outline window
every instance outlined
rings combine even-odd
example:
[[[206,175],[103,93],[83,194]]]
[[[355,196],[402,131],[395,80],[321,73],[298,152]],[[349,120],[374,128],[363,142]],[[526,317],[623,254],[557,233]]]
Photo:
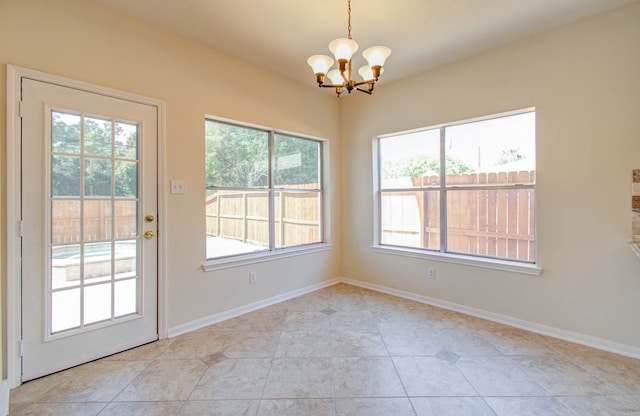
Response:
[[[208,260],[244,254],[270,251],[322,242],[322,169],[321,164],[322,142],[269,130],[205,119],[206,147],[206,251]]]
[[[380,246],[389,246],[531,263],[535,263],[535,112],[528,111],[474,121],[451,124],[423,130],[386,136],[377,140],[378,164],[378,185],[377,190],[378,214],[377,241]]]

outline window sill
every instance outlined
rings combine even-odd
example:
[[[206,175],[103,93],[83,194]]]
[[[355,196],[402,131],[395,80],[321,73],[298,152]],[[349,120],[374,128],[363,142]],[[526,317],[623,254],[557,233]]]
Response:
[[[518,273],[538,276],[542,273],[542,268],[534,264],[523,263],[503,260],[466,256],[457,254],[433,252],[404,248],[391,247],[375,245],[371,247],[372,252],[391,254],[409,257],[418,258],[450,263],[487,268]]]
[[[270,261],[278,259],[286,258],[332,250],[333,244],[314,244],[305,246],[280,249],[273,251],[267,251],[213,260],[208,260],[202,267],[205,272],[230,268],[251,264]]]

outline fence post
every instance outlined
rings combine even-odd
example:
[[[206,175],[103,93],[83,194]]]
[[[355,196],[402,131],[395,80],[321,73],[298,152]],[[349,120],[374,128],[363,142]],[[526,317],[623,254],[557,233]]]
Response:
[[[285,228],[284,224],[285,212],[284,194],[282,191],[279,193],[280,217],[280,243],[283,248],[285,245]]]
[[[217,196],[216,200],[217,212],[217,234],[218,238],[220,236],[222,231],[221,226],[222,228],[221,217],[221,206],[222,194],[220,191],[216,191],[216,196]]]
[[[247,208],[247,193],[243,191],[242,195],[243,211],[243,240],[241,240],[245,243],[247,242],[248,232]]]

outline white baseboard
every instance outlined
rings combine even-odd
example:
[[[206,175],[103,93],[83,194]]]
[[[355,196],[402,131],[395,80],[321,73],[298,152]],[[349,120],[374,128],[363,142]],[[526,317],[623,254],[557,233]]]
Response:
[[[9,414],[9,404],[10,392],[9,385],[7,380],[0,380],[0,415],[5,416]]]
[[[170,338],[196,330],[214,324],[264,308],[311,292],[340,283],[340,278],[327,281],[285,293],[253,303],[245,305],[229,310],[211,315],[173,327],[168,329],[168,337]]]
[[[439,299],[365,282],[344,278],[340,278],[341,282],[410,300],[446,309],[533,332],[544,335],[602,350],[634,358],[640,359],[640,348],[578,333],[520,319]]]
[[[253,303],[202,318],[173,327],[168,329],[168,337],[174,337],[186,333],[248,313],[269,306],[339,283],[343,283],[371,290],[430,305],[518,328],[559,339],[618,354],[634,358],[640,359],[640,348],[558,328],[528,321],[501,314],[467,306],[435,298],[371,283],[345,278],[338,278],[282,294]]]

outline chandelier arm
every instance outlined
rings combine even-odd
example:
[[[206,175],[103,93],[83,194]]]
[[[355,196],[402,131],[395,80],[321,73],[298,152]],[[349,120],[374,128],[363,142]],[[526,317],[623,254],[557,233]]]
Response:
[[[366,84],[368,84],[372,85],[376,83],[376,80],[374,79],[369,79],[371,80],[366,80],[355,82],[354,86],[358,86]]]
[[[372,95],[373,89],[373,88],[370,90],[366,90],[361,88],[357,88],[358,91],[365,93],[369,95]]]
[[[342,88],[346,85],[342,84],[326,84],[322,83],[324,84],[319,84],[319,87],[326,88]]]

